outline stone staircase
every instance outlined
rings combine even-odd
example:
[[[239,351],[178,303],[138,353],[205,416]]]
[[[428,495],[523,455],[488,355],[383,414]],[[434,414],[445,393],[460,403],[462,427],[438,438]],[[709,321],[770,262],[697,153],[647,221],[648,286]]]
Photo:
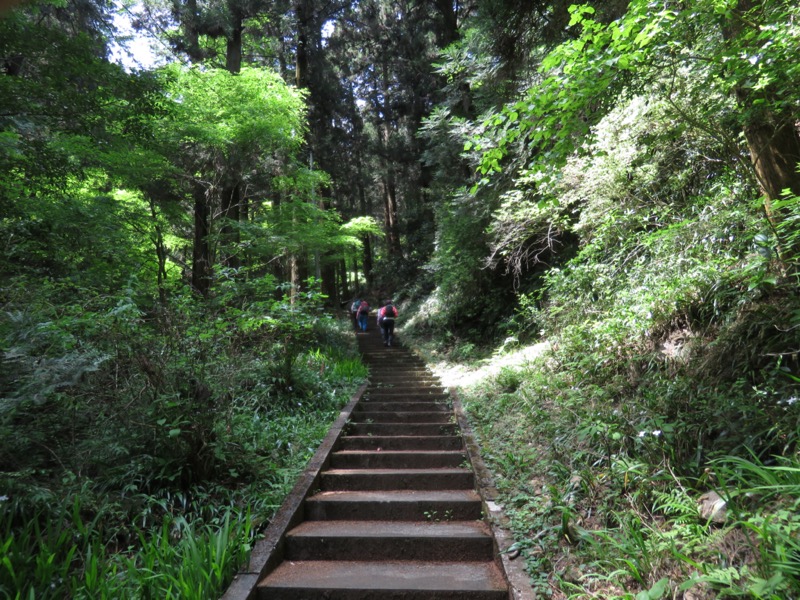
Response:
[[[482,520],[482,502],[475,490],[475,479],[448,395],[420,360],[401,347],[384,348],[373,320],[371,332],[358,335],[359,347],[370,370],[370,383],[318,477],[315,489],[304,500],[303,519],[285,534],[282,562],[257,584],[257,598],[288,600],[423,600],[441,599],[508,600],[509,588],[497,559],[497,548],[490,529]]]

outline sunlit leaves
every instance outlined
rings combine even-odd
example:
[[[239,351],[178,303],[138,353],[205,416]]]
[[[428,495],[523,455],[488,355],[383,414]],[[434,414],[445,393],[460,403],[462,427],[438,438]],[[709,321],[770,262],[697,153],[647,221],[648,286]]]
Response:
[[[176,105],[177,120],[173,125],[173,132],[182,142],[206,144],[223,152],[230,158],[234,152],[254,153],[285,148],[289,150],[296,149],[302,141],[305,130],[303,97],[300,92],[286,86],[277,74],[263,69],[244,68],[240,74],[234,74],[222,69],[206,69],[172,66],[167,69],[172,85],[171,96]]]
[[[383,232],[380,225],[373,217],[365,216],[356,217],[345,223],[341,227],[341,231],[346,234],[357,236],[361,236],[369,234],[375,235],[379,235]]]

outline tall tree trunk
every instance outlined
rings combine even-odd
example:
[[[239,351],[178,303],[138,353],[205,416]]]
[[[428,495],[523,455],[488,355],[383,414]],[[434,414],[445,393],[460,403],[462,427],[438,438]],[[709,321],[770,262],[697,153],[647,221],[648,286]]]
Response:
[[[386,242],[388,254],[394,257],[398,257],[402,255],[402,251],[400,240],[398,219],[397,196],[395,165],[389,160],[387,160],[387,170],[384,182],[384,222],[386,234]]]
[[[362,166],[362,155],[359,149],[356,153],[358,195],[361,215],[370,215],[372,212],[372,207],[365,190]],[[365,234],[362,238],[362,248],[363,252],[362,257],[364,275],[368,290],[372,289],[374,280],[371,241],[371,235]],[[354,265],[357,281],[358,275],[357,260]]]
[[[238,268],[242,265],[238,255],[238,250],[240,239],[239,224],[241,216],[241,200],[240,169],[229,161],[222,161],[220,169],[228,172],[222,174],[228,182],[223,188],[221,202],[223,224],[220,229],[222,253],[222,261],[225,266],[233,268]],[[241,71],[243,20],[241,16],[237,11],[232,9],[233,26],[226,45],[226,69],[233,74],[237,74]]]
[[[337,262],[332,259],[329,259],[323,263],[321,277],[321,292],[330,299],[329,303],[333,305],[338,304],[339,296],[339,289],[336,284],[336,280]]]
[[[388,66],[385,59],[382,66],[382,94],[383,98],[382,107],[382,157],[385,165],[384,186],[384,218],[387,252],[389,256],[398,257],[402,255],[400,240],[398,218],[398,206],[396,176],[396,166],[390,151],[390,146],[392,135],[392,124],[394,120],[393,108],[390,103],[391,95]]]
[[[296,0],[294,5],[297,27],[297,42],[295,62],[295,83],[298,88],[306,88],[309,86],[308,77],[309,55],[309,32],[313,13],[313,9],[310,5],[310,0]]]
[[[447,47],[459,37],[458,26],[458,2],[451,0],[435,0],[436,9],[441,19],[441,27],[437,28],[436,35],[438,47],[443,49]]]
[[[374,283],[374,277],[373,256],[371,240],[370,234],[365,234],[362,239],[363,252],[362,254],[363,268],[365,276],[366,287],[370,290],[373,289]]]
[[[210,290],[212,263],[211,247],[209,239],[210,230],[209,221],[209,207],[207,191],[200,183],[195,183],[193,191],[194,203],[194,229],[192,275],[192,286],[194,290],[206,298]]]
[[[235,75],[241,71],[242,57],[242,48],[243,18],[235,12],[233,16],[234,22],[231,34],[227,40],[226,51],[226,69]]]
[[[220,229],[221,253],[221,259],[224,265],[231,268],[240,268],[241,262],[238,254],[240,238],[238,225],[241,217],[241,188],[238,182],[227,185],[222,191],[222,225]]]
[[[166,271],[167,249],[164,240],[162,228],[159,222],[157,209],[155,200],[148,195],[148,201],[155,234],[154,243],[157,260],[157,285],[159,300],[162,305],[166,304],[167,299],[165,285],[167,275]]]
[[[794,257],[785,255],[780,234],[783,216],[774,212],[772,203],[788,188],[794,196],[800,196],[800,174],[797,167],[800,162],[800,135],[797,118],[790,110],[773,108],[781,105],[787,92],[775,86],[757,92],[744,85],[734,88],[736,100],[746,120],[742,126],[755,175],[763,194],[765,215],[778,241],[777,251],[785,270]],[[730,19],[724,23],[722,29],[723,37],[727,42],[735,44],[746,34],[746,29],[759,29],[758,15],[763,3],[753,0],[740,0]],[[763,50],[754,46],[752,54],[756,55]]]
[[[780,197],[784,189],[789,189],[795,196],[800,196],[800,175],[798,175],[797,167],[800,160],[800,140],[794,118],[790,115],[771,115],[761,120],[745,124],[744,134],[758,181],[767,199],[774,200]],[[747,93],[737,92],[740,103],[745,110],[752,109],[752,104],[744,97]]]
[[[757,179],[766,199],[768,214],[770,201],[779,198],[784,189],[790,189],[794,195],[800,195],[800,175],[796,169],[800,160],[800,136],[797,125],[797,115],[788,111],[776,112],[770,109],[771,100],[781,100],[777,96],[780,92],[774,90],[764,103],[764,93],[754,93],[751,89],[741,86],[734,90],[738,104],[748,119],[743,128],[745,137]],[[755,8],[759,8],[761,3],[754,0],[740,0],[736,11],[731,19],[723,27],[723,36],[729,43],[743,35],[747,28],[758,27],[758,22],[754,23],[747,14]],[[754,52],[761,51],[757,47]],[[756,100],[761,102],[756,106]]]
[[[313,7],[310,0],[294,0],[294,7],[296,23],[297,41],[295,60],[295,83],[298,88],[309,88],[309,36],[313,15]],[[297,294],[301,289],[304,281],[308,280],[308,258],[304,250],[300,249],[293,254],[290,259],[290,266],[292,290],[292,302],[294,302]]]
[[[197,0],[187,0],[185,8],[179,9],[179,13],[178,17],[183,26],[185,40],[183,49],[192,61],[199,62],[203,60],[204,54],[199,44],[199,25],[198,20],[200,16]]]
[[[304,252],[300,250],[291,255],[290,260],[290,278],[292,290],[291,295],[292,302],[294,302],[298,293],[305,288],[303,284],[307,281],[309,276],[308,269],[308,259]]]
[[[350,298],[349,283],[348,271],[347,266],[347,262],[344,257],[339,260],[338,264],[340,275],[340,296],[342,299],[346,299]]]

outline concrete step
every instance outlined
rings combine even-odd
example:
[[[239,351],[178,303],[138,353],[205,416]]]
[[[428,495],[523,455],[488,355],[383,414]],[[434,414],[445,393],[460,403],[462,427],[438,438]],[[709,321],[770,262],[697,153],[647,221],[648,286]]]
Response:
[[[425,367],[426,363],[422,359],[399,350],[397,348],[387,349],[382,345],[371,350],[363,359],[366,364],[374,364],[379,365],[384,364],[389,366],[396,365],[410,365]]]
[[[414,469],[458,468],[465,465],[467,459],[464,451],[393,451],[389,450],[373,451],[358,451],[340,451],[332,453],[330,466],[334,469]]]
[[[441,382],[426,378],[421,381],[414,379],[407,381],[397,380],[388,384],[379,382],[371,383],[366,392],[371,393],[379,391],[394,392],[407,392],[422,391],[432,393],[446,393],[446,389],[441,386]]]
[[[452,412],[432,411],[420,412],[398,411],[369,411],[365,410],[352,414],[353,422],[360,423],[421,423],[436,424],[440,423],[444,424],[449,423],[455,418]]]
[[[365,360],[364,362],[372,372],[381,372],[397,374],[407,372],[422,372],[430,374],[428,367],[423,362],[411,362],[405,363],[398,361],[389,362],[388,360],[374,361]]]
[[[367,390],[364,395],[363,402],[381,401],[382,402],[413,402],[442,401],[447,400],[451,397],[444,392],[434,392],[425,386],[407,386],[400,389]]]
[[[463,442],[460,436],[454,435],[452,436],[343,436],[339,441],[337,450],[381,450],[385,451],[414,450],[462,450]]]
[[[457,434],[459,430],[457,425],[452,423],[412,423],[406,424],[384,423],[351,423],[347,427],[347,434],[358,436],[370,435],[383,436],[400,436],[404,435],[413,436],[438,436],[443,435],[448,436]]]
[[[449,406],[447,402],[433,400],[427,401],[386,401],[385,400],[362,400],[356,407],[352,414],[358,414],[364,412],[432,412],[432,411],[452,413],[452,406]]]
[[[429,383],[435,385],[441,385],[441,381],[436,376],[429,372],[416,372],[411,374],[393,373],[383,373],[369,376],[369,380],[373,385],[382,384],[388,387],[405,383],[420,384]]]
[[[263,600],[279,599],[284,600],[433,600],[507,600],[508,594],[506,584],[497,566],[491,561],[463,562],[380,561],[376,562],[337,561],[285,561],[258,585],[258,597]]]
[[[427,394],[420,391],[415,393],[399,394],[372,394],[365,396],[359,404],[359,408],[369,406],[370,403],[377,402],[424,402],[437,403],[446,405],[450,405],[450,397],[445,394]]]
[[[447,490],[472,489],[475,484],[474,475],[471,469],[459,468],[441,468],[439,469],[332,469],[322,472],[320,477],[322,489],[327,491],[334,490],[360,491],[373,490]]]
[[[491,559],[493,552],[492,538],[487,526],[481,522],[436,521],[433,514],[429,522],[369,521],[307,521],[290,531],[287,537],[287,560],[297,561],[312,560],[383,560],[477,561]]]
[[[305,515],[307,520],[333,520],[426,521],[429,517],[438,518],[447,518],[452,521],[481,519],[482,507],[480,497],[473,489],[467,490],[395,490],[373,491],[322,491],[305,500]]]
[[[372,362],[374,363],[366,362],[365,363],[371,373],[390,373],[394,374],[411,373],[421,373],[430,374],[428,367],[423,364],[409,363],[399,363],[391,364]]]
[[[442,389],[433,389],[427,384],[404,384],[403,387],[389,387],[377,388],[371,387],[366,390],[362,398],[363,401],[369,401],[370,399],[392,401],[415,401],[433,399],[437,399],[442,400],[450,398],[449,393],[445,391],[439,391]]]

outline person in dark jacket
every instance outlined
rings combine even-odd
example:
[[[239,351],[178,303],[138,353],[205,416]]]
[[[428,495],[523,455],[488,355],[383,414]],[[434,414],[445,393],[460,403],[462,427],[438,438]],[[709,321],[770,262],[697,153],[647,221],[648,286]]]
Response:
[[[381,329],[384,342],[384,346],[391,347],[393,342],[395,320],[398,315],[397,309],[394,306],[391,299],[385,301],[384,305],[378,312],[378,323]]]

